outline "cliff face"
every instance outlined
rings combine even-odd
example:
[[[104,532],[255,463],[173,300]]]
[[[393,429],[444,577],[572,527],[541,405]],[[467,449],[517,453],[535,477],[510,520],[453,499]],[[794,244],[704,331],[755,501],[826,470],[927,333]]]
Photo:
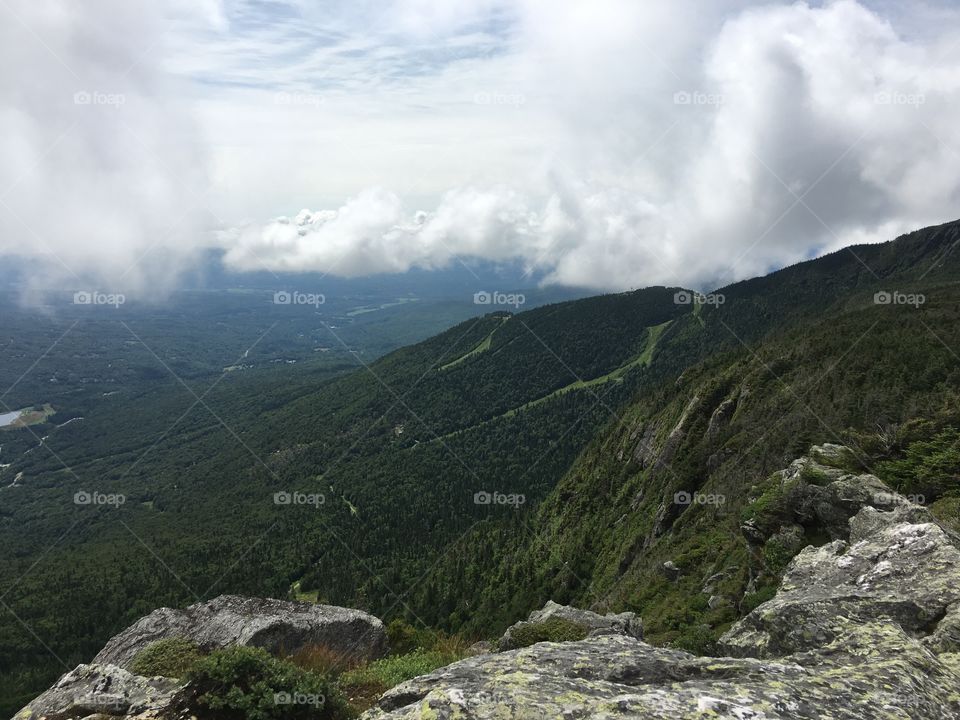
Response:
[[[595,634],[575,643],[540,643],[524,649],[471,658],[403,684],[388,692],[365,720],[399,720],[403,718],[543,718],[566,717],[793,719],[842,718],[960,718],[960,553],[953,537],[932,521],[923,508],[889,492],[874,476],[845,476],[844,502],[852,512],[847,539],[837,539],[819,547],[807,546],[789,564],[776,597],[756,608],[722,637],[721,646],[731,657],[699,657],[680,651],[654,647],[624,633]]]

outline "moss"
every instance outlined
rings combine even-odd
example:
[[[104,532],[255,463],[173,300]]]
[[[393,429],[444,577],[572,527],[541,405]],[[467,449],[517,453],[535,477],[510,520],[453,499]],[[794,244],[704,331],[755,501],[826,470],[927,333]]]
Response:
[[[776,537],[773,537],[764,545],[762,553],[764,565],[768,573],[775,576],[779,576],[796,554],[796,550],[788,546]]]
[[[554,617],[541,622],[522,625],[512,631],[511,636],[515,647],[520,648],[529,646],[539,642],[561,642],[582,640],[589,634],[589,627],[563,618]]]
[[[131,663],[131,671],[137,674],[147,676],[161,676],[179,679],[185,677],[203,655],[197,645],[188,639],[179,637],[172,637],[153,642],[142,649],[135,655]]]

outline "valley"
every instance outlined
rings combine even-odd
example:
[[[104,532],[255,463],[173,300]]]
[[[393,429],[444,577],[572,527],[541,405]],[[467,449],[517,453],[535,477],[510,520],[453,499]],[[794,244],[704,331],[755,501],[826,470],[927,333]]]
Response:
[[[122,338],[94,391],[58,383],[56,433],[37,451],[44,424],[4,436],[4,489],[0,537],[17,551],[2,560],[9,586],[3,685],[12,705],[95,651],[106,637],[159,605],[179,606],[225,592],[306,599],[359,608],[418,627],[486,639],[549,599],[607,611],[630,610],[642,615],[651,641],[708,654],[724,630],[772,592],[791,546],[766,560],[743,542],[740,523],[764,492],[764,478],[815,443],[841,442],[855,449],[857,463],[906,492],[893,467],[925,441],[954,447],[956,364],[948,343],[957,336],[958,267],[949,251],[960,229],[950,224],[914,233],[884,245],[858,247],[720,289],[726,302],[714,305],[676,303],[677,288],[653,288],[471,317],[416,343],[380,355],[359,345],[366,334],[320,319],[330,353],[312,353],[318,339],[308,339],[296,364],[272,363],[262,344],[239,354],[250,372],[187,373],[173,348],[169,362]],[[932,512],[953,523],[956,489],[949,483],[924,489]],[[926,295],[922,308],[876,304],[874,295],[888,287]],[[125,498],[123,503],[75,505],[77,492]],[[219,371],[226,357],[191,358]],[[702,495],[713,502],[678,504],[673,498]],[[477,497],[523,498],[512,504],[478,501]],[[164,365],[179,362],[177,377],[164,378]],[[886,445],[877,446],[877,427],[885,428]],[[43,632],[33,637],[16,618]],[[300,500],[277,504],[277,494]],[[53,583],[64,593],[43,593]]]

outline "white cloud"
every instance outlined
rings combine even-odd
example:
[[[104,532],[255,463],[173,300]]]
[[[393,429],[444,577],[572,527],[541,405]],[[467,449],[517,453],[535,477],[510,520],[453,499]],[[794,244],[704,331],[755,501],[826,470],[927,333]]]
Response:
[[[602,0],[472,0],[454,5],[436,0],[388,0],[384,2],[211,0],[153,5],[107,0],[78,4],[17,1],[2,27],[0,183],[14,186],[0,206],[0,252],[43,254],[26,224],[76,273],[97,273],[112,283],[155,284],[150,275],[170,276],[159,257],[179,266],[202,240],[197,228],[218,223],[236,228],[218,235],[229,266],[237,269],[314,270],[349,276],[447,266],[458,257],[515,260],[553,281],[605,289],[679,283],[703,286],[745,277],[854,241],[885,239],[896,231],[953,218],[960,190],[960,127],[953,120],[960,109],[960,13],[949,5],[870,2],[787,3]],[[123,107],[73,105],[72,93],[83,89],[123,95]],[[261,221],[304,206],[319,209],[293,220]]]
[[[471,123],[481,114],[509,137],[502,122],[513,119],[514,138],[538,148],[540,161],[526,155],[512,173],[466,152],[448,152],[446,161],[490,170],[495,182],[465,182],[430,207],[403,202],[396,194],[353,187],[354,200],[291,235],[277,223],[246,226],[227,258],[234,267],[308,268],[348,275],[442,266],[457,256],[517,260],[548,274],[550,281],[617,289],[655,283],[709,284],[749,276],[849,242],[889,239],[886,233],[952,218],[960,192],[960,127],[950,120],[960,111],[960,46],[942,41],[955,14],[936,9],[942,32],[916,33],[900,35],[892,19],[851,0],[816,7],[801,3],[750,8],[743,3],[719,3],[711,10],[674,3],[638,3],[609,0],[591,4],[524,1],[506,53],[485,63],[453,63],[416,87],[437,105],[435,140],[423,150],[443,154],[460,113]],[[452,85],[520,99],[521,107],[450,108],[437,89]],[[407,157],[384,173],[400,185],[416,171],[417,160]],[[475,148],[490,153],[491,139],[480,136]],[[384,148],[389,161],[403,156],[402,150]],[[506,81],[499,84],[483,71],[491,67]],[[417,210],[430,210],[421,224],[413,222]],[[457,173],[436,172],[449,183]],[[401,110],[399,124],[411,117]]]

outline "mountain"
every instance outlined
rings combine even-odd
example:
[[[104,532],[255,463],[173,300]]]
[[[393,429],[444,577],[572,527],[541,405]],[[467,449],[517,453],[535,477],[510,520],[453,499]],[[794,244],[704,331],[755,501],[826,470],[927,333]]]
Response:
[[[17,579],[3,599],[10,611],[0,625],[0,688],[14,711],[62,672],[91,658],[109,636],[161,605],[181,606],[227,592],[319,600],[487,638],[551,599],[601,610],[642,614],[648,640],[708,653],[732,623],[772,595],[785,564],[802,545],[831,538],[822,522],[797,516],[769,477],[814,443],[842,442],[851,448],[850,462],[925,500],[948,523],[955,512],[954,479],[939,470],[953,458],[957,376],[957,261],[951,251],[960,237],[960,223],[949,223],[879,245],[854,247],[701,296],[681,288],[655,288],[558,303],[519,313],[503,307],[376,360],[354,352],[335,321],[317,325],[358,369],[350,373],[288,369],[285,374],[201,382],[207,375],[142,393],[132,405],[58,431],[57,457],[35,452],[7,470],[24,474],[3,496],[3,541],[15,550],[1,562],[4,575]],[[76,505],[73,497],[88,492],[124,498],[124,503]],[[171,428],[160,436],[137,427],[138,413],[149,412],[152,427]]]
[[[711,652],[718,637],[731,623],[771,595],[787,562],[806,542],[820,544],[832,538],[800,498],[785,495],[774,472],[815,442],[843,442],[851,448],[848,466],[873,472],[901,491],[923,499],[941,520],[956,524],[960,486],[960,420],[956,408],[960,384],[957,261],[950,252],[960,237],[957,223],[913,233],[886,245],[854,248],[717,291],[728,301],[685,320],[689,330],[702,320],[701,331],[663,344],[653,363],[681,347],[693,355],[709,336],[717,351],[651,392],[636,396],[596,437],[537,510],[511,526],[488,523],[473,529],[422,584],[421,598],[431,597],[442,588],[465,589],[457,598],[447,595],[428,621],[478,628],[503,627],[526,610],[551,599],[599,609],[632,610],[644,617],[648,639],[701,652]],[[917,468],[926,468],[924,482],[915,478]]]

